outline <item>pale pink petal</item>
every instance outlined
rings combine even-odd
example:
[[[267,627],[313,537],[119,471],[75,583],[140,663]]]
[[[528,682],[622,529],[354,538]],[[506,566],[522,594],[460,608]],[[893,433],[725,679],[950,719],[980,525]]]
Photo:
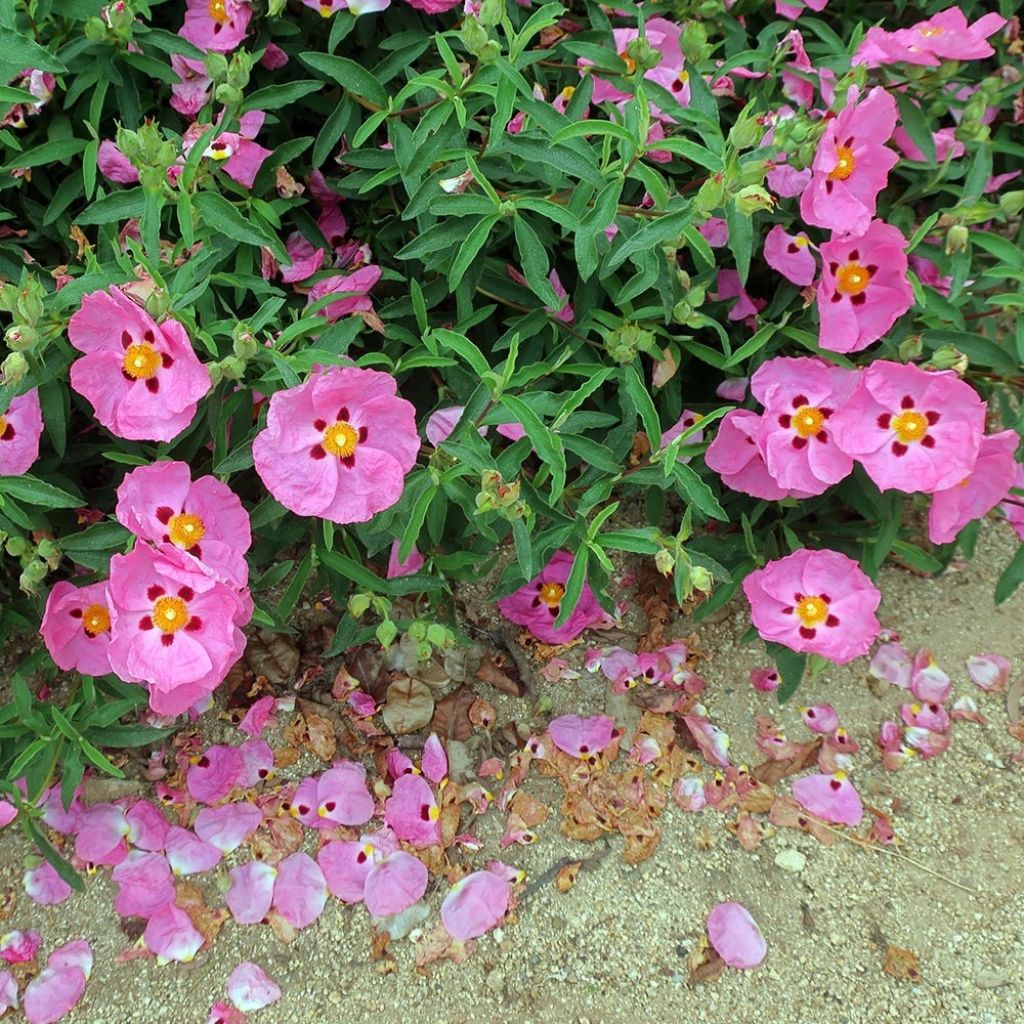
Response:
[[[253,738],[259,737],[276,711],[276,701],[273,696],[267,695],[257,700],[250,707],[239,724],[238,729]]]
[[[1008,659],[1002,656],[993,654],[972,656],[968,658],[966,664],[968,674],[973,682],[983,690],[992,691],[1002,691],[1005,687],[1009,676],[1011,665]]]
[[[830,734],[840,727],[840,720],[834,708],[830,705],[818,705],[799,709],[807,727],[814,732],[821,734]]]
[[[565,715],[550,721],[548,732],[555,747],[571,756],[583,759],[589,759],[603,750],[618,736],[614,720],[606,716],[583,717],[572,715]]]
[[[34,960],[42,943],[40,933],[33,931],[25,931],[15,930],[0,937],[0,959],[9,964],[23,963]]]
[[[157,957],[159,962],[190,962],[203,945],[203,937],[194,927],[187,913],[172,903],[159,911],[150,918],[142,937],[145,947]]]
[[[315,861],[305,853],[299,852],[291,855],[280,862],[277,867],[278,873],[273,892],[273,909],[294,928],[301,929],[314,922],[323,911],[328,893],[324,875]]]
[[[241,802],[226,805],[216,808],[205,808],[198,813],[193,827],[198,837],[208,844],[227,854],[237,849],[260,824],[262,820],[262,812],[253,804]]]
[[[365,879],[364,899],[368,912],[375,917],[384,917],[400,913],[423,897],[428,883],[428,872],[426,866],[416,857],[403,851],[397,851],[390,854],[372,868]]]
[[[477,871],[468,875],[453,886],[443,901],[440,912],[443,925],[453,938],[463,941],[483,935],[501,921],[507,911],[510,895],[510,884],[507,880],[490,871]]]
[[[261,1009],[281,999],[281,988],[257,965],[250,962],[243,962],[232,971],[227,981],[227,990],[229,997],[236,1008],[241,1011],[247,1012]]]
[[[240,924],[258,924],[267,916],[271,906],[277,870],[274,866],[262,861],[250,861],[233,868],[229,871],[230,886],[225,895],[225,901],[235,920]]]
[[[740,969],[751,969],[760,965],[767,954],[767,944],[755,920],[746,908],[735,902],[725,902],[714,907],[707,917],[708,937],[711,945],[728,966]]]
[[[796,779],[792,786],[793,795],[799,804],[812,814],[834,824],[858,825],[864,816],[863,806],[859,794],[843,772],[838,772],[833,775],[818,774]]]
[[[432,782],[437,784],[447,775],[448,769],[447,757],[443,746],[436,734],[431,733],[425,744],[421,761],[421,767],[424,775]]]
[[[61,903],[71,896],[72,889],[59,875],[50,863],[43,860],[39,865],[26,871],[23,877],[23,882],[26,893],[36,902],[42,905],[56,905]]]
[[[175,825],[169,830],[165,846],[167,860],[175,876],[185,876],[213,869],[220,861],[223,853],[215,846],[206,842],[190,831]]]

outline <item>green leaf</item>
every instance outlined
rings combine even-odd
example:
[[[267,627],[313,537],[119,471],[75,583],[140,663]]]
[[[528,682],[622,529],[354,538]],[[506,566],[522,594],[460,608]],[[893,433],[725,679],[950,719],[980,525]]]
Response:
[[[77,138],[65,138],[50,141],[18,154],[7,164],[0,168],[0,173],[4,174],[16,168],[32,168],[43,165],[57,163],[67,160],[83,151],[88,144],[88,140]]]
[[[39,826],[35,819],[22,815],[21,819],[22,827],[26,835],[36,846],[45,859],[54,869],[61,878],[73,889],[80,892],[85,892],[85,885],[82,879],[69,862],[62,857]]]
[[[634,366],[623,367],[622,380],[625,395],[643,423],[644,429],[650,441],[653,451],[661,447],[661,430],[658,415],[652,399],[645,385]]]
[[[557,310],[562,303],[548,279],[549,265],[548,256],[535,231],[521,215],[514,217],[514,233],[525,277],[531,290],[546,306]]]
[[[1024,544],[1022,544],[1009,564],[998,579],[995,590],[995,600],[997,604],[1001,604],[1015,592],[1024,580]]]
[[[301,80],[293,82],[267,86],[257,90],[247,96],[241,108],[242,113],[253,110],[266,111],[288,106],[305,96],[321,90],[323,86],[322,80]]]
[[[282,622],[286,621],[300,598],[313,566],[313,547],[309,547],[296,572],[274,610],[274,617]]]
[[[64,552],[73,556],[79,552],[102,552],[124,550],[133,536],[117,522],[104,521],[95,524],[78,533],[69,534],[61,539],[60,546]]]
[[[535,411],[518,397],[507,394],[502,396],[501,401],[514,418],[522,425],[538,456],[551,470],[552,478],[550,498],[553,504],[557,502],[564,489],[567,469],[564,447],[558,435],[548,429]]]
[[[559,612],[554,624],[556,628],[563,626],[568,620],[579,601],[587,578],[587,570],[589,562],[590,550],[586,545],[582,545],[575,555],[572,567],[565,586],[565,592],[562,598]]]
[[[459,355],[461,359],[471,367],[478,377],[482,378],[491,373],[491,368],[486,358],[477,346],[464,335],[446,328],[436,328],[431,335],[444,346]]]
[[[299,59],[310,68],[323,74],[349,91],[370,101],[384,108],[388,101],[385,90],[373,75],[359,64],[347,58],[328,54],[313,52],[304,52],[299,54]]]
[[[457,252],[448,273],[449,285],[453,291],[458,287],[469,268],[474,262],[483,246],[486,242],[492,229],[500,218],[496,215],[491,215],[480,219],[464,239]]]
[[[159,742],[176,731],[176,726],[165,728],[154,728],[138,725],[114,725],[114,726],[90,728],[83,733],[91,743],[98,747],[107,747],[115,749],[123,747],[140,747]]]
[[[924,156],[926,163],[933,166],[936,162],[936,149],[931,129],[919,104],[906,93],[894,90],[899,110],[901,123],[912,141]]]
[[[67,67],[51,52],[28,38],[7,28],[0,28],[0,68],[12,68],[16,71],[29,68],[60,73],[67,72]],[[14,75],[4,73],[3,78],[10,78]]]
[[[47,508],[70,508],[81,507],[84,503],[82,498],[28,474],[13,477],[0,477],[0,492],[14,499],[35,506]]]
[[[145,195],[141,187],[114,192],[95,201],[74,219],[80,225],[97,225],[120,222],[128,219],[142,217],[145,201]]]
[[[729,235],[728,246],[734,257],[741,284],[746,285],[749,273],[753,243],[753,221],[752,216],[742,213],[737,207],[736,202],[731,202],[726,205],[725,212]]]
[[[257,247],[267,246],[273,249],[281,248],[277,238],[254,224],[241,213],[239,209],[218,193],[212,192],[201,192],[194,196],[194,207],[201,220],[213,229],[235,241]]]

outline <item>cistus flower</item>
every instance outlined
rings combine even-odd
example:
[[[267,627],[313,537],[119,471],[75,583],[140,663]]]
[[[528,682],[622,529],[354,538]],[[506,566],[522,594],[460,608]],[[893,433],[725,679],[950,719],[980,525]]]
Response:
[[[64,671],[76,670],[86,675],[103,676],[111,671],[107,652],[111,636],[106,581],[79,588],[66,581],[60,581],[53,586],[48,597],[40,631],[47,649],[58,668]]]
[[[886,186],[889,172],[898,161],[898,154],[883,144],[893,135],[898,116],[896,101],[883,87],[874,87],[859,103],[857,90],[851,88],[845,109],[829,122],[818,144],[812,167],[811,180],[801,197],[801,216],[806,223],[838,231],[859,234],[866,232],[875,213],[877,196]]]
[[[266,115],[261,111],[249,111],[239,117],[239,128],[237,132],[228,131],[222,132],[209,144],[203,155],[223,167],[224,173],[246,188],[251,189],[262,165],[272,152],[254,141],[262,126]],[[195,122],[188,129],[182,139],[182,155],[187,157],[193,147],[212,125]],[[174,169],[175,174],[181,171],[177,164]],[[217,123],[222,122],[222,114]]]
[[[240,500],[228,486],[210,475],[192,481],[188,465],[184,462],[164,461],[136,468],[125,476],[117,491],[116,515],[119,522],[141,539],[175,546],[217,578],[238,587],[246,586],[248,578],[248,567],[244,555],[251,545],[251,531],[249,517]]]
[[[243,41],[253,12],[249,3],[238,0],[187,0],[184,22],[179,34],[202,50],[226,53],[235,50]]]
[[[960,7],[954,6],[910,27],[890,32],[877,27],[870,27],[852,59],[853,66],[864,65],[870,68],[901,63],[938,67],[942,59],[955,60],[978,59],[992,56],[995,51],[986,39],[1006,24],[1006,18],[995,12],[987,13],[970,25]]]
[[[779,486],[811,494],[819,494],[846,477],[853,469],[853,460],[837,446],[830,422],[832,416],[849,398],[860,379],[857,372],[834,366],[813,357],[776,357],[762,364],[751,379],[751,392],[766,407],[759,428],[758,441],[769,474]]]
[[[323,306],[319,313],[331,322],[353,313],[372,311],[373,305],[369,293],[379,280],[381,275],[381,267],[371,264],[348,274],[331,276],[318,281],[310,288],[307,298],[307,305],[317,303],[331,295],[338,294],[338,299]]]
[[[193,118],[199,113],[209,100],[213,79],[207,74],[203,61],[190,59],[178,54],[170,54],[170,61],[172,69],[179,79],[179,83],[172,83],[170,106],[184,117]]]
[[[866,653],[881,629],[875,613],[882,596],[855,561],[835,551],[801,549],[750,574],[743,581],[744,592],[750,604],[753,623],[763,639],[781,644],[795,651],[818,654],[840,665]]]
[[[956,485],[933,493],[928,519],[928,535],[933,544],[949,543],[969,523],[984,516],[1005,498],[1012,484],[1014,473],[1018,465],[1014,457],[1021,438],[1013,429],[983,437],[977,460],[972,471]]]
[[[817,292],[819,319],[819,343],[823,349],[846,353],[862,350],[883,337],[898,319],[914,305],[914,296],[908,277],[907,240],[897,228],[876,219],[863,234],[842,237],[822,244],[820,248],[823,266]]]
[[[838,410],[832,424],[839,448],[862,464],[879,489],[932,493],[958,485],[974,470],[984,434],[986,406],[973,388],[950,371],[930,371],[885,360],[876,360],[863,373],[859,385],[843,408]]]
[[[26,473],[38,458],[43,425],[42,413],[37,389],[33,389],[13,398],[6,412],[0,414],[0,476],[18,476]]]
[[[557,628],[554,624],[559,615],[573,561],[573,555],[564,550],[556,552],[544,569],[527,584],[512,594],[498,600],[497,606],[502,615],[512,622],[525,627],[537,638],[549,644],[563,644],[575,639],[587,628],[603,620],[605,615],[589,585],[585,581],[576,606],[563,625]]]
[[[85,354],[70,366],[71,386],[93,404],[97,420],[116,436],[131,440],[170,441],[190,425],[200,401],[212,388],[209,373],[195,355],[184,327],[173,318],[158,324],[117,287],[87,294],[69,322],[68,337],[74,347]]]
[[[162,715],[179,715],[218,686],[245,649],[245,637],[239,628],[247,622],[252,610],[232,588],[210,577],[168,544],[158,550],[139,544],[130,554],[112,557],[108,593],[111,615],[111,641],[108,652],[112,669],[125,682],[144,683],[148,685],[150,708]]]
[[[339,523],[366,522],[376,513],[395,504],[403,494],[405,474],[414,466],[420,443],[412,404],[396,395],[397,383],[388,373],[352,367],[332,368],[314,373],[301,385],[274,394],[270,399],[266,428],[257,435],[253,445],[255,468],[270,492],[282,505],[299,515],[313,515]]]

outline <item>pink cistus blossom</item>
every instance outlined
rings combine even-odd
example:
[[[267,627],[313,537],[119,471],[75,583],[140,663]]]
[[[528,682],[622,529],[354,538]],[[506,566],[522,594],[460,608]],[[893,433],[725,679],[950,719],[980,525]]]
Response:
[[[884,145],[892,136],[898,117],[896,101],[883,87],[874,87],[859,103],[856,88],[850,89],[845,109],[829,122],[818,144],[812,167],[812,179],[801,196],[800,211],[805,223],[842,232],[861,234],[866,232],[875,214],[877,196],[887,183],[889,172],[898,161],[898,154]]]
[[[866,653],[881,629],[875,613],[882,596],[855,561],[835,551],[801,549],[750,574],[743,580],[743,589],[750,603],[753,623],[764,640],[781,644],[795,651],[818,654],[840,665]]]
[[[179,34],[201,49],[226,54],[236,49],[243,41],[253,12],[248,2],[237,0],[187,0],[184,22]]]
[[[817,271],[817,265],[811,249],[810,240],[803,231],[791,236],[781,225],[775,225],[766,236],[763,249],[763,256],[768,265],[777,271],[792,283],[802,287],[809,285],[813,282]]]
[[[930,371],[885,360],[876,360],[864,371],[857,389],[835,416],[832,425],[840,449],[861,463],[878,488],[914,492],[934,493],[960,484],[974,469],[983,439],[986,406],[973,388],[950,371]]]
[[[204,476],[192,481],[189,466],[185,462],[165,461],[137,468],[127,474],[117,490],[116,516],[119,522],[141,539],[175,546],[214,576],[237,587],[243,587],[248,581],[248,566],[243,556],[252,544],[249,517],[239,499],[229,487],[212,476]]]
[[[907,240],[897,228],[876,219],[863,234],[847,236],[824,243],[820,246],[823,268],[817,291],[817,304],[819,315],[819,343],[823,349],[845,353],[862,350],[884,336],[898,319],[914,305],[913,291],[908,279]]]
[[[557,551],[543,570],[527,584],[512,594],[498,600],[497,606],[502,615],[511,622],[525,627],[537,638],[549,644],[563,644],[575,639],[587,628],[603,620],[605,615],[589,585],[585,581],[577,604],[563,625],[557,628],[554,624],[559,615],[574,557],[568,551]]]
[[[1021,437],[1011,429],[997,434],[983,437],[977,460],[972,471],[957,484],[944,490],[934,492],[928,518],[928,535],[932,543],[941,544],[951,542],[967,524],[988,514],[1006,495],[1010,488],[1017,465],[1014,457]]]
[[[837,367],[813,357],[776,357],[762,364],[751,379],[751,392],[765,407],[757,439],[769,474],[779,486],[809,494],[821,494],[830,486],[845,478],[852,470],[854,461],[837,446],[830,421],[834,413],[847,402],[859,380],[858,372]]]
[[[386,576],[387,580],[417,573],[424,565],[424,558],[414,545],[404,561],[399,561],[400,541],[395,540],[390,548]]]
[[[122,184],[133,184],[139,182],[139,174],[137,169],[124,155],[112,140],[103,140],[100,144],[97,154],[97,165],[100,172],[111,181]]]
[[[68,337],[74,347],[85,354],[70,366],[70,385],[94,405],[96,419],[116,436],[131,440],[170,441],[190,425],[200,401],[212,388],[209,373],[196,356],[183,326],[171,318],[158,325],[148,314],[128,298],[120,288],[112,287],[86,295],[69,322]]]
[[[767,944],[755,920],[746,908],[735,902],[724,902],[713,908],[707,918],[707,931],[710,944],[728,966],[739,969],[751,969],[760,965],[767,954]]]
[[[995,12],[989,12],[970,25],[960,6],[953,6],[908,28],[891,32],[875,27],[870,28],[852,60],[853,65],[865,65],[870,68],[901,63],[938,66],[941,60],[964,60],[991,57],[995,51],[986,40],[1006,24],[1006,18]]]
[[[372,311],[373,305],[369,293],[379,280],[382,272],[379,266],[371,264],[344,275],[333,275],[318,281],[311,288],[307,296],[307,305],[311,305],[337,293],[339,298],[321,307],[321,315],[330,321],[336,321],[342,317],[356,313]]]
[[[18,476],[26,473],[38,458],[43,425],[42,413],[37,389],[33,389],[13,398],[6,412],[0,414],[0,476]]]
[[[495,872],[486,870],[471,873],[453,885],[441,906],[441,920],[445,928],[455,940],[464,941],[478,937],[497,925],[507,912],[510,896],[510,881]]]
[[[313,373],[305,383],[271,396],[265,429],[258,434],[252,446],[256,470],[272,495],[285,507],[300,515],[313,515],[339,523],[367,522],[378,512],[395,504],[403,492],[406,473],[413,467],[420,445],[413,404],[396,396],[397,382],[388,373],[352,367],[334,368]]]
[[[139,544],[130,554],[112,557],[108,591],[111,613],[111,642],[108,652],[112,669],[123,681],[148,684],[150,707],[161,715],[179,715],[218,686],[245,649],[245,637],[240,628],[251,616],[251,605],[247,607],[235,590],[185,562],[183,556],[169,545],[157,550]]]
[[[40,631],[47,648],[56,665],[63,671],[76,670],[86,675],[102,676],[111,672],[107,649],[111,638],[106,581],[79,588],[64,580],[54,585],[48,596]]]
[[[261,111],[250,111],[240,116],[238,132],[226,131],[220,133],[208,146],[202,155],[224,166],[224,173],[246,188],[250,190],[262,165],[272,152],[254,141],[265,120],[265,113]],[[197,123],[190,126],[183,137],[182,144],[183,156],[187,157],[192,148],[212,125]],[[180,165],[176,165],[175,173],[180,173]],[[221,124],[223,113],[216,123]]]
[[[213,79],[207,75],[203,61],[186,58],[180,54],[170,54],[170,61],[172,69],[180,81],[172,84],[170,106],[184,117],[194,118],[209,101]]]

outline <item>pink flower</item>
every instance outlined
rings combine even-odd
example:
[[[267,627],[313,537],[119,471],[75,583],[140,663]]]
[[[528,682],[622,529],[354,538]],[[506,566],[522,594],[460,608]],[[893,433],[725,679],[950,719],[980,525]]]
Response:
[[[239,0],[187,0],[184,22],[179,34],[201,49],[226,54],[236,49],[244,39],[252,13],[249,3]]]
[[[245,648],[245,637],[240,628],[252,614],[233,589],[185,562],[184,557],[166,545],[159,552],[140,544],[130,554],[112,557],[108,593],[111,609],[112,637],[108,653],[113,671],[125,682],[148,683],[150,707],[161,715],[179,715],[203,696],[215,690]]]
[[[920,256],[912,255],[908,257],[910,267],[918,277],[922,284],[933,288],[941,294],[948,297],[951,289],[952,277],[948,275],[943,275],[937,265],[931,260]]]
[[[1019,536],[1024,540],[1024,498],[1018,495],[1008,494],[1006,500],[1000,505],[1000,509]],[[1024,491],[1024,464],[1018,462],[1014,469],[1014,474],[1011,484],[1013,488]]]
[[[203,476],[192,482],[189,466],[183,462],[164,461],[137,468],[128,473],[118,488],[117,520],[141,539],[175,546],[185,553],[188,562],[206,570],[214,577],[237,587],[244,587],[248,579],[248,567],[244,555],[251,545],[250,519],[239,499],[227,485],[211,476]]]
[[[735,902],[718,903],[707,916],[707,931],[710,944],[729,967],[741,969],[751,969],[760,965],[767,954],[767,945],[755,920],[746,908]]]
[[[781,225],[775,225],[766,236],[763,249],[764,258],[767,263],[792,283],[802,287],[811,284],[816,274],[817,266],[811,251],[811,243],[805,232],[800,232],[795,235],[789,235]]]
[[[260,111],[250,111],[240,116],[238,132],[223,131],[208,146],[203,155],[223,165],[224,173],[246,188],[252,188],[256,175],[271,152],[254,141],[265,120],[265,114]],[[195,144],[211,126],[207,124],[193,123],[183,136],[183,155],[187,156]],[[218,125],[222,119],[223,113],[218,119]]]
[[[995,51],[986,39],[1006,25],[1006,19],[994,11],[984,15],[972,24],[968,24],[967,19],[960,7],[952,6],[926,20],[916,24],[906,31],[908,47],[925,51],[941,59],[952,60],[978,59],[992,56]]]
[[[858,382],[858,373],[834,366],[814,357],[775,357],[762,364],[751,379],[751,392],[765,407],[757,438],[769,475],[781,487],[809,494],[821,494],[830,486],[845,478],[852,470],[854,461],[837,446],[831,423],[832,415],[847,402]]]
[[[70,374],[71,386],[93,404],[97,420],[116,436],[132,440],[170,441],[190,425],[200,401],[212,388],[208,371],[196,357],[183,326],[171,318],[159,325],[116,286],[85,295],[78,311],[71,318],[67,333],[73,347],[86,354],[72,364]]]
[[[399,562],[400,541],[396,540],[392,544],[389,555],[386,578],[390,579],[415,574],[423,567],[424,563],[423,557],[414,545],[405,561]]]
[[[370,820],[374,812],[374,801],[367,787],[365,770],[362,765],[349,761],[339,761],[317,779],[316,796],[317,803],[316,810],[319,825],[326,827],[337,825],[360,825]]]
[[[451,434],[459,423],[465,407],[457,405],[436,409],[429,417],[424,429],[425,435],[429,443],[436,447],[445,441]],[[483,436],[487,431],[487,427],[481,427],[478,432]]]
[[[907,277],[906,239],[897,228],[876,219],[863,234],[831,240],[820,247],[824,269],[816,292],[820,323],[819,342],[822,348],[837,352],[851,352],[863,349],[884,336],[900,317],[914,305],[913,292]]]
[[[823,11],[829,0],[800,0],[800,4],[792,4],[784,2],[784,0],[775,0],[775,13],[790,20],[797,20],[806,8],[816,12]]]
[[[23,1011],[28,1024],[52,1024],[66,1015],[77,1004],[84,992],[93,964],[92,949],[84,939],[65,944],[51,954],[43,971],[30,981],[23,994]]]
[[[139,172],[111,140],[103,140],[100,144],[97,154],[97,164],[101,173],[111,181],[123,184],[136,184],[139,180]]]
[[[0,476],[18,476],[26,473],[38,458],[40,439],[43,429],[43,421],[37,389],[32,389],[12,399],[6,412],[0,414]]]
[[[58,667],[64,671],[76,670],[86,675],[101,676],[108,674],[111,670],[107,652],[111,636],[106,581],[79,588],[64,580],[54,585],[48,596],[40,632],[51,656]]]
[[[289,60],[287,53],[274,43],[268,42],[265,46],[264,53],[260,60],[260,64],[269,70],[277,70],[286,65]]]
[[[508,880],[489,870],[472,872],[456,883],[445,897],[441,907],[441,919],[445,928],[456,940],[465,941],[482,935],[498,924],[507,912],[510,896],[510,884]]]
[[[396,379],[383,372],[352,367],[335,368],[313,373],[304,384],[274,394],[270,400],[266,427],[256,438],[252,447],[257,471],[272,495],[286,507],[300,515],[314,515],[339,523],[364,522],[398,501],[404,488],[404,478],[415,462],[420,445],[412,404],[396,396]]]
[[[206,74],[203,61],[186,58],[180,54],[170,54],[170,61],[172,69],[179,79],[179,83],[171,84],[172,96],[169,103],[183,117],[194,118],[209,101],[213,79]]]
[[[717,218],[713,217],[698,226],[698,231],[713,249],[727,245],[729,237],[728,227],[724,218]]]
[[[728,378],[722,381],[716,388],[716,395],[724,400],[736,402],[742,402],[746,395],[749,382],[749,377],[740,377],[738,378]]]
[[[372,311],[373,305],[369,293],[381,277],[381,270],[379,266],[371,264],[346,275],[334,275],[317,281],[310,290],[307,296],[307,306],[337,293],[340,298],[329,303],[321,309],[321,315],[329,321],[334,321],[353,313]]]
[[[698,426],[702,418],[701,414],[689,409],[684,409],[678,421],[662,434],[662,448],[666,448],[670,443],[685,433],[689,432],[683,443],[683,446],[700,444],[704,438],[704,432],[702,428],[690,429]],[[684,456],[676,460],[685,463],[690,461],[690,456]]]
[[[753,623],[764,640],[782,644],[796,651],[818,654],[840,665],[866,653],[880,628],[875,612],[881,600],[880,593],[854,561],[835,551],[801,549],[748,575],[743,582],[743,589],[751,605]]]
[[[437,844],[440,840],[440,808],[429,785],[420,775],[406,774],[398,777],[394,782],[392,794],[385,803],[384,822],[399,839],[420,847]]]
[[[839,448],[861,463],[878,488],[930,493],[959,485],[974,469],[982,443],[986,406],[972,387],[950,371],[932,371],[878,359],[865,370],[857,389],[831,423]]]
[[[433,15],[444,13],[452,9],[462,2],[462,0],[405,0],[409,5],[414,8]]]
[[[801,196],[801,216],[806,223],[839,231],[860,234],[866,232],[875,213],[877,195],[886,186],[889,172],[898,161],[898,155],[883,144],[892,136],[898,118],[896,102],[883,87],[874,87],[859,104],[858,93],[851,89],[845,109],[829,122],[818,144],[812,167],[811,182]]]
[[[498,600],[497,606],[502,615],[512,622],[525,627],[537,638],[549,644],[563,644],[575,639],[587,628],[603,620],[605,615],[589,585],[585,581],[578,603],[562,627],[554,627],[554,621],[558,618],[574,556],[563,550],[556,552],[546,567],[526,585],[512,594]]]
[[[564,715],[550,722],[548,732],[555,747],[563,752],[581,760],[591,761],[615,740],[621,736],[621,731],[616,728],[614,720],[607,716],[580,717],[575,715]]]
[[[974,469],[957,484],[946,489],[934,492],[928,518],[928,535],[933,544],[949,543],[969,523],[986,515],[1005,497],[1010,488],[1017,465],[1014,457],[1020,438],[1016,431],[1008,430],[997,434],[983,437]]]
[[[720,301],[734,298],[738,300],[732,305],[726,317],[731,321],[743,320],[756,317],[757,313],[767,304],[764,300],[751,297],[746,291],[741,282],[737,271],[729,268],[718,271],[716,286],[716,292],[711,295],[712,299]]]
[[[289,235],[286,241],[286,249],[291,261],[291,265],[281,271],[281,278],[284,283],[292,283],[305,280],[321,268],[325,255],[325,250],[321,248],[316,248],[300,234],[296,232]]]
[[[762,431],[762,418],[752,411],[736,409],[726,414],[705,454],[706,466],[720,475],[725,485],[740,492],[768,500],[777,500],[792,496],[808,496],[793,492],[779,485],[770,474],[757,441]]]
[[[227,992],[234,1006],[239,1010],[245,1012],[259,1010],[281,999],[281,989],[258,965],[244,961],[234,968],[227,981]]]
[[[376,13],[387,9],[390,5],[390,0],[302,0],[303,4],[319,12],[322,17],[328,18],[338,11],[346,10],[354,17],[369,13]]]
[[[799,804],[812,814],[830,823],[857,826],[861,821],[864,813],[861,799],[857,791],[842,771],[831,775],[817,774],[797,779],[792,786],[793,795]]]
[[[549,306],[544,307],[545,311],[553,314],[559,321],[572,324],[574,320],[574,310],[568,299],[567,293],[555,269],[548,274],[548,279],[556,295],[563,302],[556,308]],[[525,277],[518,269],[511,265],[506,265],[506,271],[511,279],[524,287],[528,287],[528,283]]]

